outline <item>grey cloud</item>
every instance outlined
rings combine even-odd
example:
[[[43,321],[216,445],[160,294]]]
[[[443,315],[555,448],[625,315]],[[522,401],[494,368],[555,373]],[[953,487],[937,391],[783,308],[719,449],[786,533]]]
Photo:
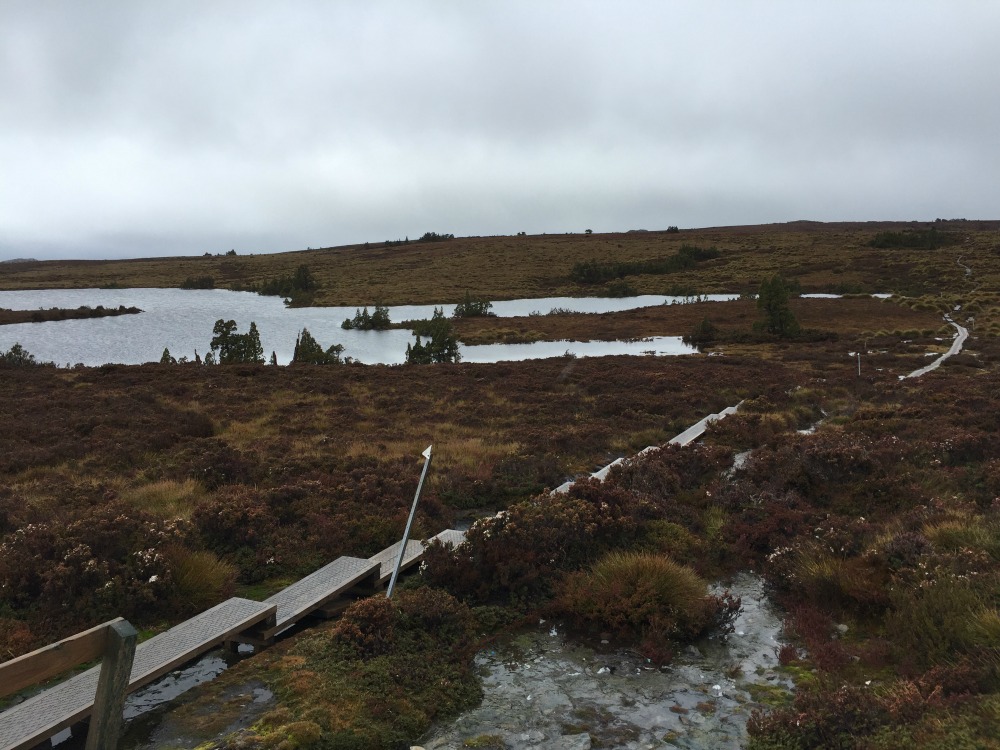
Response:
[[[131,255],[214,252],[227,247],[268,251],[396,237],[431,230],[471,234],[731,224],[812,218],[828,220],[992,215],[999,182],[1000,52],[992,37],[1000,19],[1000,5],[966,2],[481,2],[175,2],[5,2],[0,17],[0,257],[25,256],[28,245],[47,255]]]

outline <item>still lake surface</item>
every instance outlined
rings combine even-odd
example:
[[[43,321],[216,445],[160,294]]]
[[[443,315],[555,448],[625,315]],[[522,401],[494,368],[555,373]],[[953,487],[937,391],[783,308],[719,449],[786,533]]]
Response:
[[[137,364],[159,361],[166,346],[174,357],[194,357],[195,350],[203,357],[209,349],[213,325],[217,319],[236,320],[239,333],[247,332],[251,320],[257,324],[266,358],[273,350],[280,365],[290,363],[297,335],[305,326],[324,348],[336,343],[344,345],[344,356],[366,364],[403,364],[407,345],[415,339],[408,330],[370,331],[343,331],[340,323],[354,315],[356,307],[286,308],[281,298],[221,290],[137,289],[74,289],[56,290],[0,291],[0,308],[29,311],[42,308],[113,307],[139,307],[143,314],[0,326],[0,352],[18,342],[40,361],[52,361],[61,366],[76,364],[95,366],[107,363]],[[569,352],[579,356],[630,354],[681,355],[695,352],[677,337],[658,337],[640,341],[545,342],[461,347],[462,359],[467,362],[498,362],[561,356]],[[624,298],[573,298],[563,297],[494,301],[493,312],[500,317],[524,316],[534,313],[545,314],[555,308],[576,312],[602,313],[692,301],[688,298],[646,295]],[[389,308],[392,322],[431,317],[435,305],[406,305]],[[700,298],[715,301],[735,300],[736,295],[710,295]],[[445,315],[451,315],[455,305],[443,305]]]

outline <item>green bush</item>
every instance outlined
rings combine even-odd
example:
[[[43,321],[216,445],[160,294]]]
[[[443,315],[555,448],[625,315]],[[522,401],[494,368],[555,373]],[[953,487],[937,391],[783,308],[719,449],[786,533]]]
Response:
[[[22,347],[21,343],[14,343],[7,352],[0,352],[0,367],[29,367],[46,364],[50,365],[53,363],[44,363],[36,361],[35,357]]]
[[[612,552],[601,559],[588,570],[567,576],[554,602],[554,609],[578,627],[591,627],[612,632],[625,637],[686,638],[697,636],[719,622],[720,610],[725,606],[720,598],[707,596],[707,583],[691,569],[675,562],[665,555],[639,552]]]
[[[222,561],[211,551],[192,551],[179,545],[165,550],[171,573],[171,595],[175,611],[179,613],[198,613],[216,604],[232,595],[238,571],[233,565]]]
[[[893,634],[893,641],[901,661],[924,668],[953,661],[957,656],[970,650],[977,643],[976,616],[985,609],[983,598],[974,588],[959,581],[939,581],[916,588],[898,588],[890,594],[893,609],[886,619],[886,630]]]

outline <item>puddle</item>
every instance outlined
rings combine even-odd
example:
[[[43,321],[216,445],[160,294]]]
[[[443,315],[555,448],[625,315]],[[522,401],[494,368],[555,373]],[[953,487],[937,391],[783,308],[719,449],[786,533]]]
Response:
[[[128,721],[152,710],[158,706],[179,696],[188,690],[213,679],[227,669],[229,665],[221,655],[214,653],[204,657],[189,667],[169,673],[158,681],[139,690],[127,697],[124,708],[124,719]]]
[[[476,662],[483,676],[484,699],[481,706],[436,729],[417,743],[427,750],[459,750],[469,739],[494,737],[508,748],[690,748],[739,748],[745,742],[747,717],[758,704],[752,697],[790,690],[792,681],[776,669],[782,616],[765,597],[762,578],[744,573],[730,583],[729,589],[743,599],[743,611],[730,635],[706,639],[683,650],[666,669],[657,669],[632,650],[612,650],[605,652],[569,640],[549,622],[518,636],[504,647],[478,654]]]
[[[178,730],[172,712],[178,708],[178,699],[193,688],[212,681],[242,657],[218,648],[190,664],[171,672],[127,697],[123,712],[124,722],[123,735],[118,744],[119,750],[132,750],[168,747],[195,747],[205,741],[204,736],[185,738],[185,732]],[[247,726],[263,711],[262,705],[272,703],[273,696],[261,682],[245,687],[240,695],[223,695],[219,702],[236,700],[242,705],[252,706],[251,710],[239,712],[227,732]],[[87,729],[85,725],[75,725],[53,736],[51,744],[63,750],[76,750],[85,746]]]
[[[215,700],[197,705],[174,706],[155,711],[127,724],[123,736],[118,744],[118,750],[150,750],[168,748],[194,748],[204,744],[211,737],[221,737],[251,726],[267,711],[274,707],[274,695],[263,683],[255,681],[234,686],[222,691]]]

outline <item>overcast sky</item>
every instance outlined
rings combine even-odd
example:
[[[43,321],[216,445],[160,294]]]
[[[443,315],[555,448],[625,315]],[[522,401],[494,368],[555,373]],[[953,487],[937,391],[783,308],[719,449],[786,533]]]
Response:
[[[797,220],[1000,218],[1000,2],[795,0],[790,2],[465,0],[275,2],[0,0],[0,259],[268,252],[417,236],[428,230],[466,235],[708,226]]]

